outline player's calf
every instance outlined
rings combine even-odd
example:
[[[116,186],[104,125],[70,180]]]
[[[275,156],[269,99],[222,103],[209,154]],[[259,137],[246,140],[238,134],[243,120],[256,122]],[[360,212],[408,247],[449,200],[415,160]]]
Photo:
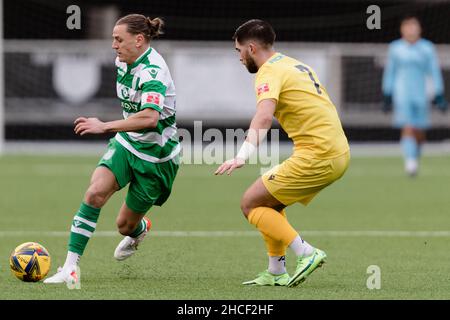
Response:
[[[133,233],[139,225],[140,222],[136,223],[127,221],[125,221],[118,219],[116,222],[118,230],[121,235],[128,236]]]
[[[151,221],[147,217],[143,217],[138,226],[135,230],[124,238],[119,244],[116,248],[114,254],[115,259],[120,261],[128,258],[136,252],[138,246],[143,240],[151,227]]]

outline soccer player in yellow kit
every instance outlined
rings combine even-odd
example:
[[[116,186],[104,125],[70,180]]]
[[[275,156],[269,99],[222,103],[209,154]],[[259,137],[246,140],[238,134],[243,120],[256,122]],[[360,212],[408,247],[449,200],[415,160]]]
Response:
[[[243,166],[245,162],[255,150],[271,126],[274,115],[295,145],[293,153],[289,158],[266,173],[247,189],[241,201],[241,209],[246,218],[261,232],[267,248],[269,259],[269,268],[254,279],[243,283],[245,285],[266,285],[295,287],[304,281],[308,275],[325,262],[326,256],[325,252],[312,246],[300,237],[298,233],[289,223],[285,213],[285,207],[297,202],[307,205],[319,191],[340,178],[347,169],[350,158],[349,146],[336,110],[327,93],[312,68],[299,61],[277,52],[273,48],[275,33],[270,24],[261,20],[250,20],[239,27],[234,34],[235,46],[240,55],[240,60],[246,67],[250,73],[256,73],[255,88],[257,99],[257,110],[251,122],[249,132],[244,143],[235,158],[225,162],[216,170],[215,175],[230,174],[234,170]],[[297,267],[291,278],[286,271],[285,262],[286,250],[289,246],[297,255]]]

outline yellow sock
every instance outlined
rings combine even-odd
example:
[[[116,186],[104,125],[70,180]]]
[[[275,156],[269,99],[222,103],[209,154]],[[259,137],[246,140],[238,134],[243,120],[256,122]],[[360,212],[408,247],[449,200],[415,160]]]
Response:
[[[279,256],[285,256],[287,247],[282,241],[277,241],[268,236],[268,235],[261,232],[261,234],[264,240],[267,250],[268,254],[270,257]],[[285,212],[285,210],[282,210],[279,214],[286,219],[287,219]]]
[[[248,219],[250,223],[256,226],[260,232],[275,241],[279,241],[283,243],[283,245],[287,247],[298,235],[296,231],[289,223],[286,218],[279,214],[280,213],[273,209],[268,207],[258,207],[251,210],[248,216]]]

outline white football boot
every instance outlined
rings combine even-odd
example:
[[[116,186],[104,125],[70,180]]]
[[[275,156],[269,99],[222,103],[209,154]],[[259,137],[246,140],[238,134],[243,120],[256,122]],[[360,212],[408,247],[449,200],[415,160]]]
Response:
[[[81,281],[79,269],[77,266],[69,266],[71,267],[63,268],[59,267],[56,274],[44,280],[45,285],[46,284],[54,284],[65,283],[71,286],[71,287],[79,289],[80,287],[80,279]]]
[[[120,242],[116,248],[114,253],[114,257],[115,259],[120,261],[124,260],[128,258],[135,253],[139,244],[141,243],[151,227],[151,221],[146,217],[143,218],[146,224],[146,228],[142,234],[135,238],[133,238],[129,236],[125,236],[125,238]]]
[[[405,162],[405,170],[407,174],[411,177],[415,177],[417,175],[418,171],[418,161],[415,159],[407,159]]]

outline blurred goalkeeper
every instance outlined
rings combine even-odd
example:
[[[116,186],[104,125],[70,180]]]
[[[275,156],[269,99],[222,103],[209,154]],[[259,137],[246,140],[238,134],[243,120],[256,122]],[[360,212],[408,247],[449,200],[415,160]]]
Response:
[[[268,269],[260,274],[254,279],[243,283],[245,285],[259,285],[295,287],[305,280],[315,269],[325,262],[326,256],[325,252],[307,243],[290,224],[287,219],[284,208],[297,202],[307,205],[321,190],[340,178],[347,169],[350,157],[349,146],[341,125],[336,109],[312,68],[273,49],[275,34],[272,28],[267,22],[259,20],[250,20],[239,27],[234,34],[235,48],[240,56],[240,60],[251,73],[256,73],[255,88],[257,99],[256,112],[251,122],[247,137],[236,157],[225,162],[216,170],[215,174],[231,173],[235,168],[241,168],[265,136],[275,116],[294,144],[293,153],[289,159],[271,169],[248,188],[241,201],[241,209],[244,215],[261,233],[266,245],[269,258]],[[285,256],[288,246],[297,255],[297,267],[291,278],[287,273],[285,265]]]
[[[401,142],[405,164],[405,170],[408,175],[415,176],[418,170],[421,147],[425,140],[425,131],[429,126],[429,110],[426,92],[426,77],[431,76],[435,93],[432,104],[443,112],[447,111],[448,105],[444,95],[444,88],[442,76],[434,47],[431,42],[421,37],[421,24],[416,16],[407,16],[401,22],[400,30],[402,38],[392,42],[389,46],[387,65],[384,71],[382,88],[384,96],[383,110],[388,113],[394,105],[394,125],[402,130],[401,135]]]
[[[90,238],[94,234],[101,209],[115,192],[129,185],[126,198],[120,209],[116,222],[118,231],[125,236],[115,249],[114,256],[117,260],[124,260],[133,255],[151,227],[151,221],[144,215],[154,205],[161,206],[168,199],[178,168],[178,154],[180,150],[175,119],[175,88],[168,67],[160,54],[150,46],[150,41],[161,33],[163,21],[158,18],[153,19],[137,14],[130,14],[118,20],[113,30],[112,48],[116,51],[117,57],[115,62],[117,73],[116,91],[122,107],[124,119],[107,122],[103,122],[96,118],[81,117],[75,120],[75,133],[80,135],[116,132],[115,137],[111,139],[107,151],[100,160],[92,175],[90,183],[80,207],[73,220],[69,240],[67,257],[64,266],[53,276],[46,279],[43,283],[68,283],[79,284],[78,264]]]

